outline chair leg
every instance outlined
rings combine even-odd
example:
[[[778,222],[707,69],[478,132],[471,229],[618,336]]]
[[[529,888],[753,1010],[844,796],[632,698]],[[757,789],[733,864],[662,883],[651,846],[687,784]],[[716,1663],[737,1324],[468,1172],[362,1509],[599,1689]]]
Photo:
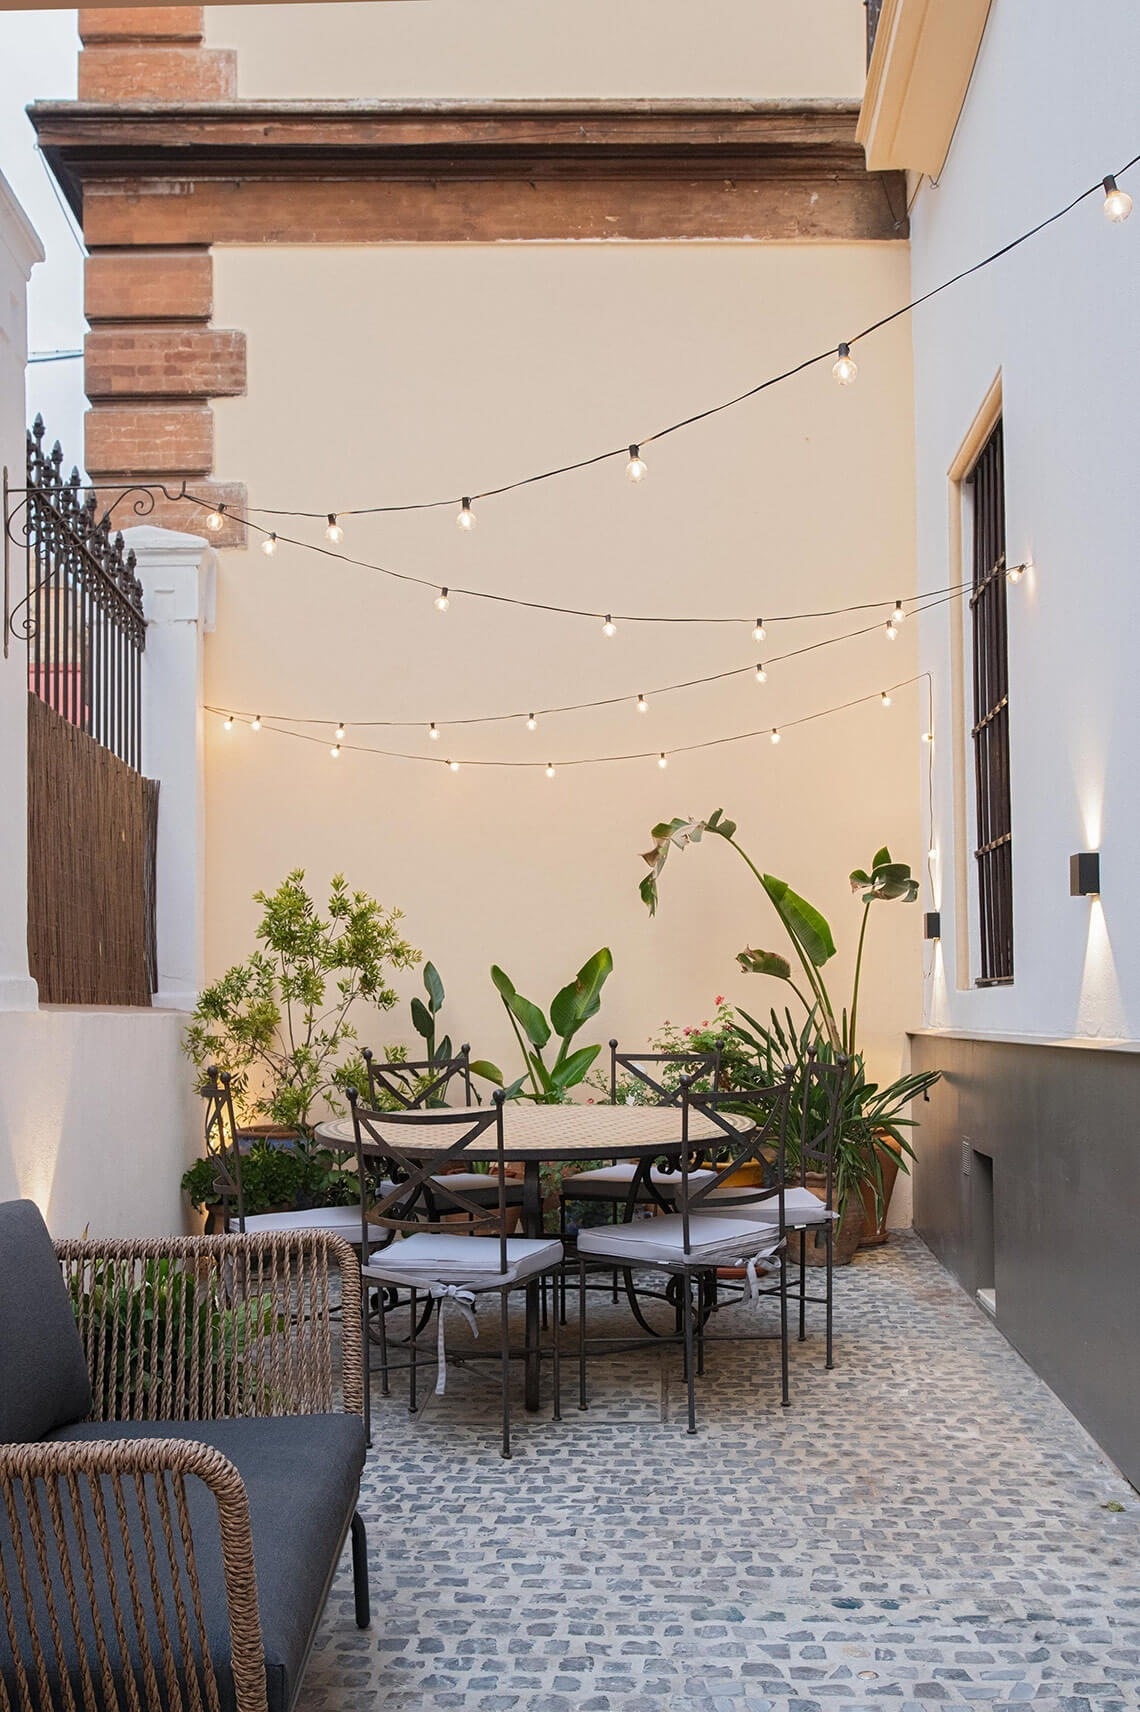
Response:
[[[564,1264],[555,1276],[555,1283],[554,1287],[558,1295],[561,1321],[562,1326],[566,1324],[566,1269]],[[566,1204],[564,1196],[560,1192],[559,1205],[559,1235],[565,1255],[566,1232]]]
[[[409,1347],[410,1351],[409,1372],[409,1412],[415,1414],[417,1407],[417,1294],[413,1287],[410,1291],[410,1330]]]
[[[692,1297],[690,1275],[683,1271],[680,1275],[686,1376],[687,1385],[688,1422],[687,1431],[690,1436],[696,1434],[695,1372]]]
[[[508,1459],[511,1457],[510,1437],[510,1382],[509,1307],[508,1290],[500,1291],[501,1299],[502,1390],[502,1433],[501,1456]]]
[[[704,1334],[707,1282],[705,1274],[697,1274],[696,1281],[697,1290],[695,1338],[697,1361],[697,1376],[703,1376],[705,1369],[705,1338]]]
[[[554,1310],[551,1323],[552,1368],[554,1392],[553,1418],[561,1421],[561,1392],[559,1319],[557,1295],[561,1273],[561,1267],[558,1272],[554,1273],[551,1280],[554,1293]]]
[[[807,1235],[806,1230],[800,1230],[799,1235],[799,1325],[798,1339],[802,1342],[806,1340],[806,1257]]]
[[[390,1395],[389,1367],[387,1341],[387,1310],[386,1290],[383,1286],[378,1293],[378,1309],[380,1340],[381,1372],[381,1388],[382,1396],[386,1397]]]
[[[369,1319],[369,1288],[365,1280],[362,1295],[362,1329],[364,1396],[364,1421],[367,1447],[372,1448],[371,1407],[371,1383]]]
[[[587,1410],[586,1363],[586,1264],[584,1259],[579,1258],[578,1266],[579,1282],[579,1410]]]
[[[358,1511],[353,1513],[351,1524],[352,1564],[356,1626],[364,1630],[370,1626],[370,1603],[366,1535],[363,1521]]]
[[[788,1348],[788,1299],[787,1276],[787,1245],[785,1240],[780,1249],[780,1318],[781,1324],[780,1339],[781,1361],[781,1404],[785,1407],[790,1406]]]
[[[832,1370],[834,1365],[833,1358],[833,1226],[832,1221],[828,1219],[825,1232],[825,1305],[826,1327],[826,1351],[825,1370]]]
[[[619,1300],[619,1280],[618,1269],[614,1268],[612,1274],[611,1301],[615,1306]],[[611,1209],[611,1223],[616,1225],[621,1221],[620,1216],[621,1208],[615,1202]]]

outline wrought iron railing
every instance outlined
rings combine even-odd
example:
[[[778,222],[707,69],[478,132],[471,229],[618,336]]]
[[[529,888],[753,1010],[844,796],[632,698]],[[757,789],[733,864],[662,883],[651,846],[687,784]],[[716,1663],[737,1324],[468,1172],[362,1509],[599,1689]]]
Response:
[[[867,64],[870,65],[882,7],[883,0],[864,0],[866,15],[866,46]]]
[[[139,772],[142,764],[142,655],[145,644],[142,586],[135,572],[135,554],[125,548],[122,533],[112,534],[109,516],[100,516],[96,493],[82,486],[77,469],[62,477],[63,454],[58,440],[49,452],[44,450],[45,425],[39,415],[27,437],[27,480],[25,528],[28,544],[28,590],[20,627],[27,637],[29,689],[64,718]]]

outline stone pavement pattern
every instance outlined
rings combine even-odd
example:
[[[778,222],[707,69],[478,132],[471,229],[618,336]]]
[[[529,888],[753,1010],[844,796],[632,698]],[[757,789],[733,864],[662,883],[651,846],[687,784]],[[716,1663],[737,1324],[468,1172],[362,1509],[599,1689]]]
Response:
[[[564,1420],[517,1412],[514,1461],[497,1456],[497,1368],[449,1365],[447,1395],[411,1418],[401,1375],[389,1400],[378,1399],[362,1506],[370,1538],[374,1621],[369,1634],[354,1629],[347,1563],[341,1566],[297,1712],[405,1712],[409,1708],[500,1712],[980,1712],[1123,1712],[1140,1707],[1140,1501],[1073,1419],[915,1237],[904,1236],[837,1273],[836,1370],[824,1372],[821,1335],[792,1346],[792,1408],[779,1408],[777,1343],[712,1346],[699,1395],[699,1437],[684,1433],[684,1393],[676,1350],[610,1356],[591,1364],[591,1410],[576,1411],[572,1367],[564,1374]],[[774,1304],[729,1310],[752,1327],[773,1324]],[[617,1313],[594,1297],[591,1323]]]

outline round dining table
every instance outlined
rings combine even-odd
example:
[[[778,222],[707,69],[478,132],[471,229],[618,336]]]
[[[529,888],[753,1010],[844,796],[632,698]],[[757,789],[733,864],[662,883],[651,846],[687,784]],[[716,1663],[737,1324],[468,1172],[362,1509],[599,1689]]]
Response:
[[[544,1233],[540,1166],[545,1163],[566,1163],[679,1155],[682,1142],[682,1108],[678,1105],[545,1105],[520,1102],[507,1103],[503,1112],[503,1156],[508,1163],[523,1164],[522,1234],[538,1238]],[[392,1125],[392,1142],[403,1152],[429,1162],[434,1150],[442,1154],[455,1145],[454,1127],[441,1130],[437,1140],[431,1134],[432,1109],[416,1113],[424,1121],[416,1125],[414,1148],[406,1125]],[[538,1347],[539,1288],[536,1282],[526,1288],[526,1408],[539,1408],[540,1358]],[[688,1144],[695,1151],[728,1141],[730,1130],[748,1128],[747,1122],[720,1111],[714,1119],[703,1111],[689,1110]],[[340,1153],[356,1149],[352,1119],[340,1119],[317,1125],[316,1142]],[[463,1150],[463,1161],[488,1162],[498,1158],[498,1142],[493,1126]],[[383,1118],[369,1114],[370,1129],[383,1136]],[[364,1145],[364,1155],[381,1153],[375,1141]],[[454,1117],[456,1108],[447,1108],[438,1115]]]

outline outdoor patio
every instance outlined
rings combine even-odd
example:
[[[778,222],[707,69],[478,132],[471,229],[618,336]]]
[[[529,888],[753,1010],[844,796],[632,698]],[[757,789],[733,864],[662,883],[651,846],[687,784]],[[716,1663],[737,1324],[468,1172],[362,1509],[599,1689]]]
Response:
[[[300,1712],[400,1712],[407,1707],[570,1712],[824,1712],[827,1707],[916,1710],[1033,1704],[1034,1712],[1124,1712],[1140,1700],[1140,1503],[1081,1427],[914,1236],[900,1235],[836,1273],[836,1371],[824,1372],[819,1335],[793,1347],[792,1408],[778,1407],[778,1343],[710,1346],[699,1437],[686,1436],[677,1349],[591,1362],[591,1411],[579,1414],[565,1373],[563,1421],[515,1412],[515,1461],[498,1458],[498,1369],[449,1365],[447,1394],[409,1418],[404,1375],[385,1401],[374,1383],[374,1440],[361,1499],[372,1551],[373,1631],[355,1630],[347,1558],[336,1584],[299,1702]]]

